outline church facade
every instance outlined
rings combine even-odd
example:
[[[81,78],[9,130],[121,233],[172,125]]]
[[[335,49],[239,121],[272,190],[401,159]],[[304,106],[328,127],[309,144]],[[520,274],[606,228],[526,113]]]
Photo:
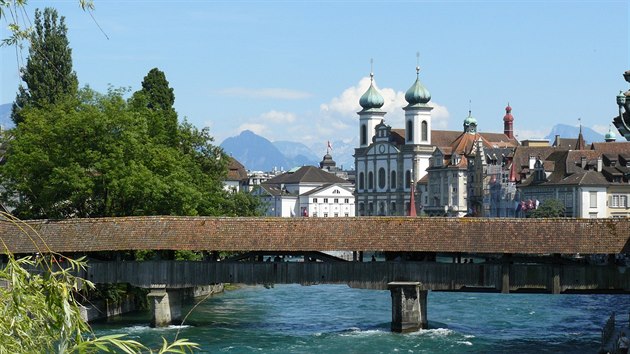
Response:
[[[381,109],[384,103],[384,99],[375,87],[372,73],[370,86],[360,99],[359,124],[359,147],[355,149],[356,195],[356,215],[361,216],[409,215],[412,190],[415,195],[416,209],[426,212],[431,211],[440,212],[456,211],[455,216],[463,216],[469,207],[467,184],[471,174],[468,163],[479,150],[478,143],[487,149],[500,147],[513,148],[519,144],[513,137],[513,117],[504,118],[504,134],[478,133],[476,129],[476,120],[470,116],[464,121],[464,131],[449,131],[433,130],[430,104],[431,94],[420,82],[418,66],[415,81],[405,94],[405,125],[403,129],[393,129],[385,123],[386,112]]]

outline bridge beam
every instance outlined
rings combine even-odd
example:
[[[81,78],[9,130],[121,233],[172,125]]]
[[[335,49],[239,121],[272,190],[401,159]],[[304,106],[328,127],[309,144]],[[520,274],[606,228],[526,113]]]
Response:
[[[152,285],[151,290],[148,295],[150,305],[152,313],[151,327],[166,327],[173,323],[177,324],[181,323],[182,315],[181,316],[182,300],[182,289],[167,289],[165,285]]]
[[[420,282],[390,282],[387,287],[390,290],[392,299],[392,314],[391,331],[396,332],[403,333],[416,331],[428,328],[427,311],[427,300],[428,290],[420,290]]]

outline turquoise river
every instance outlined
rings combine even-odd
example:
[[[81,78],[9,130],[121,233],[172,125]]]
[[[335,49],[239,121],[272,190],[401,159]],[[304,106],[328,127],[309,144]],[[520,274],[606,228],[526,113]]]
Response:
[[[601,328],[613,310],[626,315],[620,316],[627,323],[630,306],[630,295],[562,295],[429,292],[428,305],[429,329],[410,334],[390,333],[391,304],[389,291],[352,289],[342,285],[277,285],[272,288],[247,286],[208,298],[191,311],[184,325],[159,329],[149,328],[150,315],[148,311],[122,316],[94,325],[97,334],[126,333],[131,337],[153,346],[159,346],[162,337],[172,341],[176,335],[199,343],[203,353],[483,353],[595,353],[599,350]]]

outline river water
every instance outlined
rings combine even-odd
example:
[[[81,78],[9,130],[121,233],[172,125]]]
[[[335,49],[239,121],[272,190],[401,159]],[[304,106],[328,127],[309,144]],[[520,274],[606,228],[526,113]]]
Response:
[[[161,336],[171,341],[178,335],[201,344],[200,352],[217,353],[492,353],[597,353],[600,343],[600,331],[611,312],[624,313],[623,318],[626,322],[630,305],[630,295],[562,295],[463,293],[429,292],[428,303],[429,329],[409,334],[390,333],[391,303],[389,291],[353,289],[343,285],[277,285],[269,289],[262,287],[244,287],[211,297],[202,302],[191,312],[184,325],[159,329],[149,328],[150,313],[145,311],[119,317],[94,325],[97,334],[127,333],[130,337],[156,347],[161,344]]]

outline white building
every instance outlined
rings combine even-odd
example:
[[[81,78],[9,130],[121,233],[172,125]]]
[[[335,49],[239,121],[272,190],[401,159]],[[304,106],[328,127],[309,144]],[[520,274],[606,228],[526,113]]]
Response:
[[[473,124],[465,124],[464,131],[446,131],[432,130],[432,123],[430,99],[431,95],[419,80],[419,68],[416,68],[417,79],[404,96],[408,106],[402,108],[405,112],[405,129],[393,129],[384,123],[386,112],[381,109],[385,101],[375,88],[372,73],[370,86],[360,99],[362,110],[358,112],[359,118],[359,147],[355,149],[356,191],[357,215],[409,215],[411,191],[415,191],[416,209],[422,209],[425,205],[444,212],[444,207],[450,205],[463,215],[466,211],[466,165],[459,164],[466,161],[464,154],[470,151],[479,135],[488,147],[519,145],[513,136],[511,113],[504,118],[504,134],[476,133],[476,119]],[[431,190],[431,183],[438,183],[435,179],[431,182],[427,175],[436,146],[441,148],[440,156],[433,156],[434,167],[442,167],[444,163],[450,164],[456,161],[457,171],[447,171],[440,168],[434,170],[441,173],[439,185],[445,188]],[[449,181],[448,176],[456,178]],[[467,121],[474,118],[468,116]],[[463,140],[467,144],[459,144]]]
[[[355,197],[352,183],[314,166],[303,166],[277,176],[261,184],[259,188],[254,191],[254,195],[259,195],[266,208],[265,216],[292,217],[355,217]]]

